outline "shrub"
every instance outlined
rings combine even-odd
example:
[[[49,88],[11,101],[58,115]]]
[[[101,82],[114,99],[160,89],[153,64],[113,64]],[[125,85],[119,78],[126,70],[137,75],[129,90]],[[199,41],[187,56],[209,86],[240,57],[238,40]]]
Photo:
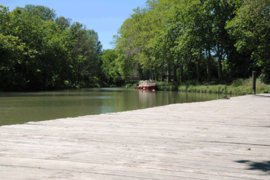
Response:
[[[262,72],[259,77],[260,81],[265,84],[270,84],[270,73],[265,71],[266,70],[262,70]]]
[[[237,79],[233,81],[231,86],[236,87],[240,86],[244,84],[244,80],[240,78],[238,79]]]
[[[126,88],[131,88],[132,86],[132,84],[126,84]]]

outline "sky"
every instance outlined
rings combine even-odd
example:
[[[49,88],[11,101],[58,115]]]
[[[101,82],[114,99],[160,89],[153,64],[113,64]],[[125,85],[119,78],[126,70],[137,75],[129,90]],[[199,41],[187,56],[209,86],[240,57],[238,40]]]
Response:
[[[11,11],[18,6],[19,7],[23,7],[28,4],[39,5],[45,6],[51,9],[54,9],[57,17],[61,16],[72,19],[72,22],[77,22],[81,23],[85,25],[87,29],[92,29],[96,31],[103,46],[103,49],[111,49],[114,47],[109,44],[113,39],[113,35],[116,35],[118,30],[126,19],[129,18],[135,8],[145,6],[146,0],[0,0],[0,4],[10,8],[8,9]]]

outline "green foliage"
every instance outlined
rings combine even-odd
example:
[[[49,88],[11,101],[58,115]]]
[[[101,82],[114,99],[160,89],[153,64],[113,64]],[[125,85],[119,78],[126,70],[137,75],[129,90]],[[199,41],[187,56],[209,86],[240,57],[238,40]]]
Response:
[[[270,73],[264,69],[263,68],[261,75],[260,74],[259,78],[261,82],[266,84],[270,84]]]
[[[101,71],[101,63],[100,58],[102,45],[98,40],[98,36],[95,31],[82,28],[81,24],[77,23],[70,27],[63,28],[54,22],[55,13],[47,7],[28,5],[24,8],[15,8],[12,12],[8,12],[8,8],[0,5],[0,20],[1,24],[0,29],[0,90],[39,90],[46,89],[63,88],[75,86],[79,84],[83,84],[87,85],[93,83],[99,83],[99,78],[102,74]]]
[[[24,44],[20,41],[18,37],[16,37],[9,35],[5,36],[2,34],[0,34],[0,52],[1,56],[0,67],[0,90],[4,90],[14,86],[16,85],[18,89],[21,89],[25,87],[25,82],[23,77],[17,72],[16,71],[16,67],[17,65],[22,63],[22,61],[21,57],[23,56]]]
[[[189,81],[195,81],[198,83],[207,81],[208,84],[225,83],[238,78],[248,78],[255,69],[259,74],[263,66],[269,71],[270,63],[269,56],[269,2],[262,0],[258,1],[248,0],[222,1],[218,0],[193,0],[189,1],[183,0],[148,0],[145,8],[138,8],[134,9],[134,13],[124,22],[114,40],[115,49],[118,56],[117,62],[120,74],[124,76],[129,75],[135,72],[139,73],[141,78],[148,79],[149,75],[157,78],[163,81],[166,68],[168,82],[172,79],[170,76],[172,67],[177,69],[174,74],[174,82],[177,75],[180,82]]]
[[[237,79],[233,81],[231,86],[235,87],[242,86],[244,84],[244,80],[240,78],[238,79]]]
[[[10,13],[6,7],[0,5],[0,76],[1,90],[36,90],[70,86],[85,87],[104,84],[104,85],[119,84],[116,80],[120,74],[123,78],[137,74],[143,79],[153,78],[162,81],[166,78],[168,82],[157,83],[161,89],[171,90],[176,89],[199,92],[225,92],[223,85],[217,89],[205,87],[198,89],[198,85],[202,83],[211,85],[216,84],[228,84],[233,81],[231,88],[225,90],[231,93],[237,93],[241,92],[250,93],[250,89],[240,89],[247,82],[241,79],[249,77],[254,69],[259,75],[262,82],[269,83],[270,61],[269,55],[270,35],[269,31],[270,25],[269,4],[268,0],[235,0],[231,1],[209,0],[147,0],[145,8],[136,8],[129,18],[124,21],[113,41],[115,49],[102,52],[102,46],[95,31],[86,29],[84,25],[78,22],[71,24],[71,19],[64,17],[56,17],[55,11],[43,6],[27,5],[23,8],[17,8]],[[264,91],[268,91],[265,86],[260,86]],[[179,86],[181,82],[186,87]],[[169,83],[173,78],[173,84]]]
[[[194,86],[184,85],[178,86],[178,91],[185,92],[207,93],[229,94],[234,95],[238,95],[253,94],[252,85],[252,78],[248,78],[250,79],[239,79],[229,86],[225,85],[198,85]],[[257,80],[257,93],[270,93],[270,85],[263,84],[261,83]],[[238,84],[237,86],[234,84]]]
[[[77,74],[76,78],[73,78],[73,82],[76,84],[81,83],[79,82],[84,81],[86,83],[94,82],[98,82],[98,76],[100,76],[101,70],[100,50],[101,46],[99,41],[98,40],[98,34],[93,30],[87,30],[83,25],[78,22],[72,24],[69,30],[71,37],[75,42],[75,43],[72,47],[72,53],[74,60],[75,66],[77,66],[76,70],[75,71]]]
[[[21,9],[24,11],[29,12],[31,16],[35,16],[39,17],[43,20],[54,20],[54,19],[56,16],[56,14],[54,10],[44,6],[39,6],[33,5],[27,4],[29,5],[25,5],[25,7]]]
[[[116,81],[118,76],[119,76],[118,67],[116,63],[116,60],[118,57],[115,51],[116,50],[106,49],[108,50],[104,50],[102,55],[101,57],[102,65],[102,69],[104,74],[106,78],[106,81],[110,83],[108,84],[115,84]]]
[[[128,89],[137,89],[138,83],[135,83],[131,84],[133,83],[129,83],[124,86]]]
[[[55,22],[59,27],[62,31],[65,30],[70,27],[71,23],[71,19],[70,18],[66,18],[62,16],[57,18],[56,17]]]
[[[256,1],[250,0],[238,0],[236,4],[237,8],[236,12],[236,16],[232,20],[227,22],[227,27],[226,27],[229,31],[232,37],[236,38],[235,46],[239,52],[252,51],[251,57],[255,59],[255,61],[259,66],[264,67],[269,71],[270,69],[270,53],[269,49],[270,41],[270,36],[269,32],[270,26],[269,1],[265,0],[260,0]]]

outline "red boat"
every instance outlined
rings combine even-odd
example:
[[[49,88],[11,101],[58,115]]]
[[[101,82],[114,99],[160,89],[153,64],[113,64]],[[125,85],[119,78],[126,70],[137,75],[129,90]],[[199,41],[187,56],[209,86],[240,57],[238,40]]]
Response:
[[[143,87],[144,86],[141,85],[137,86],[137,89],[143,89]]]
[[[155,90],[156,89],[156,85],[155,81],[151,80],[144,80],[146,81],[141,81],[139,82],[139,86],[137,86],[137,89],[150,90]]]

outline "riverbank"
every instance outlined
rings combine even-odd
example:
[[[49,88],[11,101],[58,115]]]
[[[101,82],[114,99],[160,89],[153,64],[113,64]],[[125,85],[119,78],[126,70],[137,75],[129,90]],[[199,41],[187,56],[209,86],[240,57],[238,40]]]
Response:
[[[252,85],[252,80],[251,78],[243,80],[244,79],[238,79],[234,81],[233,81],[231,85],[220,85],[222,84],[216,85],[200,85],[183,83],[180,85],[176,83],[172,82],[171,83],[163,82],[157,82],[157,90],[170,91],[192,92],[199,93],[216,93],[221,94],[238,95],[242,95],[253,94]],[[257,94],[264,93],[270,93],[270,85],[265,84],[260,81],[260,79],[257,79],[256,84],[256,92]],[[138,86],[135,84],[129,84],[125,87],[130,88],[135,88]]]
[[[133,180],[146,179],[167,180],[186,179],[269,179],[270,165],[269,159],[270,153],[269,131],[270,123],[269,119],[270,115],[269,109],[270,105],[270,94],[261,94],[256,96],[251,95],[234,97],[228,100],[224,99],[204,102],[177,104],[124,112],[104,114],[37,122],[31,122],[21,125],[0,126],[0,173],[2,179],[29,179],[34,177],[38,179],[66,179],[128,179]]]

